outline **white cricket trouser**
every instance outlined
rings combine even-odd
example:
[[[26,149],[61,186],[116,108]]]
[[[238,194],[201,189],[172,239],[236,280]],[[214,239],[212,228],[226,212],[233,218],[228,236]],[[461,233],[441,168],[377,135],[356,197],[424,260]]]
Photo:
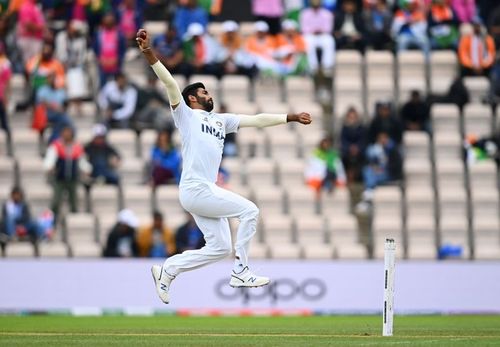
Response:
[[[306,42],[308,63],[311,70],[314,72],[318,70],[318,64],[317,49],[320,49],[322,53],[321,60],[322,58],[321,64],[324,69],[330,69],[334,66],[335,60],[335,41],[331,34],[322,34],[316,35],[312,34],[308,34],[304,36]]]
[[[189,271],[220,260],[226,257],[232,253],[231,235],[228,218],[236,217],[240,220],[235,247],[236,256],[240,258],[241,262],[245,267],[248,263],[248,255],[250,240],[255,233],[259,212],[257,206],[252,202],[234,193],[219,187],[215,184],[202,182],[188,187],[181,187],[179,196],[181,204],[186,210],[192,214],[205,239],[206,244],[203,248],[196,250],[189,250],[169,258],[164,262],[164,268],[169,274],[176,275],[182,272]]]

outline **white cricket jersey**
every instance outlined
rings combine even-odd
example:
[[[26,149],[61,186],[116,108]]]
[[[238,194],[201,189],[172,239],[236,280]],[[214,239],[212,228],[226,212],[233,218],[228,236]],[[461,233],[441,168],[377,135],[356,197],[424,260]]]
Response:
[[[217,178],[219,167],[221,162],[225,138],[226,134],[237,132],[239,125],[239,117],[234,114],[209,112],[197,109],[191,109],[182,98],[179,104],[174,110],[172,107],[172,113],[175,125],[179,130],[182,142],[182,155],[183,165],[180,183],[180,186],[201,181],[215,183]]]

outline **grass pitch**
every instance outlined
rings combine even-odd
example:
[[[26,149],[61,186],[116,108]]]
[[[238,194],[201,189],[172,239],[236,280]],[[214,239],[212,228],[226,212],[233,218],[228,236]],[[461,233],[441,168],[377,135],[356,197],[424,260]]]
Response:
[[[500,316],[395,316],[394,337],[381,337],[381,316],[277,317],[187,317],[167,316],[145,317],[109,316],[97,317],[45,316],[0,316],[0,346],[173,346],[284,346],[288,347],[299,346],[386,346],[396,345],[419,346],[500,346]]]

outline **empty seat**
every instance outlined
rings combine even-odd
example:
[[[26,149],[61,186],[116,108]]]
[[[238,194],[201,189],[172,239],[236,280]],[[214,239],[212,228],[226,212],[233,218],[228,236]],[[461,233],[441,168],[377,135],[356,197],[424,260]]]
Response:
[[[335,85],[335,101],[336,105],[350,105],[348,104],[362,105],[361,98],[362,100],[362,73],[361,69],[362,63],[362,57],[358,51],[352,50],[342,50],[337,52],[335,71],[335,77],[334,81]]]
[[[294,239],[294,223],[292,218],[278,215],[270,215],[261,221],[265,235],[265,243],[269,246],[270,256],[273,258],[298,258],[301,254],[301,249]]]
[[[133,131],[129,130],[113,129],[108,133],[107,138],[110,144],[114,146],[123,158],[132,158],[136,157],[136,135]]]
[[[102,247],[98,242],[97,225],[95,216],[93,214],[85,213],[70,213],[65,216],[65,224],[67,232],[68,242],[71,249],[71,254],[75,257],[99,257],[102,252]]]
[[[276,215],[284,213],[286,209],[286,204],[285,193],[284,189],[280,187],[266,186],[262,186],[256,185],[253,190],[256,204],[261,209],[262,213],[267,214],[276,214]]]
[[[360,233],[359,235],[356,219],[351,215],[346,213],[338,212],[335,215],[329,214],[328,218],[331,236],[331,242],[335,247],[335,256],[341,259],[363,259],[367,257],[366,247],[361,243]]]
[[[445,94],[449,88],[456,76],[457,68],[457,55],[455,51],[449,50],[445,50],[441,51],[435,51],[431,52],[430,60],[430,64],[431,80],[430,79],[432,93],[439,94]]]
[[[487,77],[481,76],[468,76],[463,79],[465,85],[470,95],[471,102],[481,102],[488,95],[490,88],[490,83]]]
[[[418,158],[424,160],[429,158],[429,137],[427,133],[423,132],[410,131],[406,131],[403,138],[404,146],[405,158]]]
[[[246,165],[245,180],[249,186],[264,185],[276,185],[277,181],[277,168],[276,163],[273,159],[259,158],[253,158],[246,161]]]
[[[287,187],[291,185],[304,185],[305,179],[304,181],[304,177],[305,161],[297,159],[292,160],[289,160],[279,161],[280,185]]]
[[[239,151],[239,156],[242,158],[265,157],[265,142],[264,133],[262,130],[255,128],[245,128],[240,130],[237,136],[237,140]]]
[[[41,156],[42,151],[40,147],[40,138],[39,133],[34,130],[30,129],[16,129],[12,133],[12,141],[14,148],[14,154],[16,158],[37,158]]]
[[[90,212],[102,214],[107,214],[115,216],[117,214],[120,207],[120,192],[118,187],[113,185],[93,185],[90,191]]]
[[[286,187],[287,195],[288,209],[288,213],[292,215],[303,214],[319,214],[320,210],[320,201],[317,199],[316,194],[313,190],[306,186],[302,184],[300,185],[293,185]]]
[[[289,160],[291,161],[298,157],[298,150],[297,146],[298,142],[297,134],[293,131],[282,128],[275,127],[273,128],[268,128],[265,130],[266,134],[266,138],[269,145],[270,156],[275,159],[282,160]]]
[[[122,161],[117,171],[121,178],[123,183],[126,185],[131,184],[137,185],[138,184],[144,183],[145,179],[145,166],[143,160],[138,158],[132,157],[125,157]]]
[[[445,131],[458,133],[459,129],[459,110],[457,106],[453,104],[434,104],[431,109],[432,122],[433,124],[433,129],[436,134]]]
[[[334,248],[330,241],[330,234],[328,228],[327,221],[325,218],[314,216],[304,216],[296,220],[297,235],[298,243],[302,245],[305,258],[312,259],[331,259],[334,255]]]
[[[457,160],[461,158],[462,154],[462,140],[458,132],[443,132],[441,133],[435,133],[434,140],[435,147],[436,165],[440,164],[444,159],[452,159]]]
[[[405,96],[410,90],[419,90],[425,93],[426,89],[425,57],[422,51],[403,51],[398,53],[397,57],[399,66],[399,72],[398,76],[399,80],[399,92],[401,96]]]
[[[467,104],[464,110],[465,130],[466,135],[475,135],[479,137],[484,136],[490,136],[492,133],[492,112],[491,107],[487,105],[477,104]]]
[[[366,58],[367,83],[368,95],[368,110],[374,109],[375,103],[379,100],[392,100],[394,97],[394,57],[389,51],[368,51],[365,56]]]
[[[178,215],[184,213],[184,210],[179,201],[179,190],[178,186],[172,185],[167,185],[163,186],[156,187],[156,196],[155,194],[156,201],[155,205],[157,209],[164,213],[168,216],[173,214]]]
[[[406,186],[408,187],[417,186],[421,186],[430,187],[432,183],[432,170],[430,161],[428,160],[417,158],[411,158],[409,157],[404,159],[404,170]]]
[[[0,187],[5,188],[13,186],[18,178],[18,175],[16,171],[16,163],[13,158],[5,157],[0,157]]]
[[[151,214],[152,200],[151,189],[147,186],[143,186],[125,185],[123,188],[124,203],[124,207],[133,211],[137,214],[147,215]]]

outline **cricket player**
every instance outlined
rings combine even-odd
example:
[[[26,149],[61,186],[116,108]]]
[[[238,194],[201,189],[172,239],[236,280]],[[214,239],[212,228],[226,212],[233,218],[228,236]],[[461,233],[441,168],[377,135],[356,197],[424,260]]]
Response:
[[[179,186],[179,200],[184,209],[191,213],[202,232],[207,243],[202,249],[186,251],[167,259],[162,266],[154,265],[151,270],[159,297],[165,303],[169,303],[169,290],[172,280],[180,273],[198,268],[223,259],[232,254],[232,244],[228,218],[238,218],[240,222],[235,247],[235,260],[229,284],[233,287],[258,287],[266,285],[270,282],[269,278],[252,273],[248,265],[248,256],[250,240],[255,233],[259,211],[254,203],[230,191],[218,187],[215,183],[222,156],[225,136],[245,127],[266,127],[295,122],[311,124],[311,117],[308,113],[292,114],[259,114],[254,116],[230,114],[220,114],[213,112],[214,103],[212,98],[201,82],[188,85],[181,93],[178,85],[166,67],[158,60],[150,46],[150,38],[145,29],[139,29],[136,40],[144,56],[160,80],[164,83],[170,104],[175,125],[179,130],[182,142],[183,169]]]

